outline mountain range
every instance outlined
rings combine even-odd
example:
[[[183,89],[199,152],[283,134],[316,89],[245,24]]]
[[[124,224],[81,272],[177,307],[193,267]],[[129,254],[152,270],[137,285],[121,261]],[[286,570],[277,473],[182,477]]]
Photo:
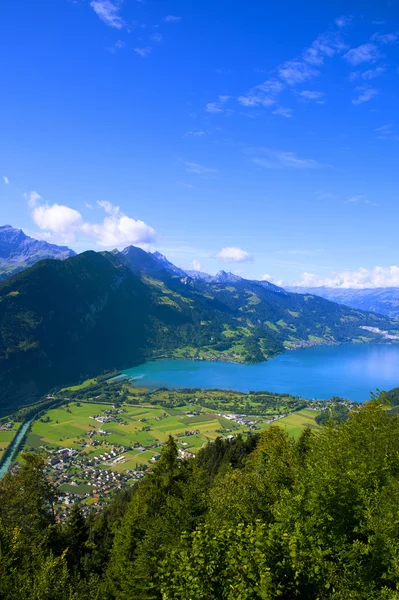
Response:
[[[60,259],[62,260],[75,255],[74,251],[65,246],[58,246],[47,242],[34,239],[26,235],[22,230],[14,228],[9,225],[0,226],[0,281],[14,274],[23,270],[41,260],[48,258]]]
[[[319,344],[330,344],[355,341],[362,342],[381,340],[383,336],[378,330],[398,334],[399,324],[388,318],[346,307],[311,294],[304,295],[292,293],[267,282],[250,281],[222,271],[213,278],[193,277],[171,263],[159,253],[150,253],[131,246],[120,252],[87,252],[62,260],[45,259],[0,283],[0,411],[7,411],[36,399],[52,388],[80,380],[107,370],[126,368],[145,359],[167,357],[254,362],[270,358],[288,349]]]
[[[362,289],[318,287],[314,288],[296,287],[286,287],[287,290],[295,293],[308,294],[314,294],[335,302],[349,306],[353,308],[370,311],[393,318],[399,319],[399,288],[395,287],[381,288],[368,288]]]

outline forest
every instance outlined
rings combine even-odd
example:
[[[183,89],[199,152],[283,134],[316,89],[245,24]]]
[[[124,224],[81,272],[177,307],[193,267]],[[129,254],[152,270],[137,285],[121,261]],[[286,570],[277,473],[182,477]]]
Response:
[[[0,484],[0,597],[5,600],[101,600],[183,600],[332,599],[336,600],[395,599],[399,593],[399,418],[386,404],[386,395],[352,409],[346,420],[330,418],[318,431],[305,430],[296,441],[276,425],[259,434],[227,440],[219,439],[203,448],[195,459],[179,460],[175,440],[171,436],[149,474],[127,491],[120,492],[100,515],[83,516],[78,506],[74,506],[66,523],[62,525],[55,519],[53,509],[58,492],[43,475],[43,458],[34,453],[26,453],[20,471],[6,475]]]

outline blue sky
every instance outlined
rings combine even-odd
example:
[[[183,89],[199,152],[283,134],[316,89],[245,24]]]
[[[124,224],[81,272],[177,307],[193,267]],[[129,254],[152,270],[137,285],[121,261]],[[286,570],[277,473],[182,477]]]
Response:
[[[13,0],[0,7],[0,64],[3,85],[0,100],[0,222],[18,226],[31,235],[71,246],[76,250],[121,248],[131,243],[159,250],[182,268],[200,268],[212,273],[222,268],[252,278],[266,277],[276,281],[339,285],[399,285],[398,253],[399,63],[399,0],[270,2],[259,0],[173,0]]]

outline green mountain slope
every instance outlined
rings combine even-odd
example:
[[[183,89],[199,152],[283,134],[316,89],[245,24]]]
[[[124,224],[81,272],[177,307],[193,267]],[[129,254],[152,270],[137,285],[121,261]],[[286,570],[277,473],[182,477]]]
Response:
[[[91,376],[108,369],[123,368],[150,357],[199,357],[226,360],[257,361],[273,356],[289,346],[380,339],[380,335],[361,329],[361,326],[377,327],[395,333],[395,327],[389,319],[345,307],[314,296],[304,296],[269,289],[260,284],[244,280],[222,283],[210,283],[174,274],[173,269],[151,271],[147,264],[145,272],[133,268],[116,254],[87,252],[63,261],[45,260],[0,284],[0,412],[30,402],[53,387]]]

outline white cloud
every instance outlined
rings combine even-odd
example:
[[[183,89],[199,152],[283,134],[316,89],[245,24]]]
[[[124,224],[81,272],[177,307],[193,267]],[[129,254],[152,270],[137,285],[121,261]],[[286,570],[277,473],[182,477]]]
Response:
[[[192,270],[200,272],[204,272],[205,271],[202,266],[201,264],[198,260],[194,260],[191,262],[191,266]]]
[[[201,137],[207,134],[206,133],[205,131],[188,131],[185,135],[185,137],[190,137],[188,136],[197,137]]]
[[[182,20],[182,17],[173,15],[168,15],[162,19],[164,21],[169,23],[178,22]]]
[[[86,208],[91,209],[93,208],[93,205],[89,203],[85,202],[84,204]]]
[[[246,251],[240,248],[234,247],[224,247],[214,257],[225,262],[249,262],[253,261],[253,257]]]
[[[377,32],[372,35],[371,40],[378,42],[385,45],[385,44],[394,43],[399,39],[399,32],[383,34]]]
[[[372,88],[366,88],[360,87],[356,90],[361,93],[359,93],[358,97],[352,100],[352,104],[357,105],[370,101],[373,97],[379,94],[379,90]]]
[[[134,48],[134,52],[135,52],[139,55],[144,58],[148,56],[151,52],[151,47],[147,47],[149,46],[145,47],[140,47]]]
[[[285,167],[298,168],[316,168],[324,166],[312,159],[298,157],[294,152],[269,150],[267,149],[261,149],[262,153],[265,157],[255,157],[251,159],[255,165],[265,168],[281,168]]]
[[[237,99],[240,104],[246,107],[265,106],[271,106],[276,103],[276,99],[278,95],[285,87],[282,82],[275,78],[269,78],[261,84],[254,87],[246,94],[238,97]]]
[[[156,42],[158,43],[162,41],[163,39],[163,38],[162,34],[158,33],[156,33],[151,36],[151,40]]]
[[[217,170],[213,168],[209,168],[199,164],[192,162],[184,162],[186,172],[191,173],[202,175],[217,173]]]
[[[274,278],[273,276],[267,273],[263,275],[262,275],[260,280],[262,281],[266,281],[272,283],[277,286],[282,287],[284,286],[284,282],[283,280]]]
[[[304,90],[300,92],[299,91],[298,95],[301,99],[307,102],[312,101],[314,101],[320,104],[324,103],[324,93],[320,91],[312,90]]]
[[[10,184],[9,183],[9,181],[8,177],[4,176],[3,175],[3,180],[6,185]]]
[[[291,118],[292,116],[292,109],[289,108],[279,107],[272,111],[272,114],[279,115],[286,118]]]
[[[382,74],[386,71],[386,68],[381,66],[382,67],[377,67],[374,69],[369,69],[365,71],[355,71],[351,73],[349,78],[352,82],[353,81],[360,78],[367,81],[371,80],[377,77]]]
[[[377,266],[369,269],[361,268],[356,271],[346,271],[333,273],[327,277],[322,276],[305,272],[302,274],[301,278],[295,285],[306,287],[322,287],[320,286],[339,288],[355,288],[360,289],[386,287],[399,287],[399,266],[381,267]]]
[[[224,95],[219,95],[218,100],[214,102],[207,103],[206,107],[206,111],[209,113],[221,113],[225,111],[222,107],[230,98],[230,96]]]
[[[314,77],[319,74],[319,71],[310,64],[301,60],[292,60],[286,62],[278,68],[278,74],[281,79],[285,81],[288,85],[293,86],[297,84],[302,83]]]
[[[114,46],[107,47],[106,50],[113,54],[114,54],[119,50],[125,47],[125,42],[121,41],[122,40],[118,40],[112,45]]]
[[[375,129],[378,135],[377,136],[378,139],[387,140],[399,140],[399,136],[395,134],[394,127],[393,123],[389,124],[383,125]]]
[[[338,18],[335,21],[336,26],[340,28],[340,29],[343,28],[351,23],[352,19],[352,16],[342,16]]]
[[[113,205],[107,201],[98,201],[97,204],[108,214],[101,223],[94,223],[84,222],[81,214],[76,210],[64,205],[54,204],[40,204],[32,207],[32,218],[35,223],[42,231],[42,237],[53,242],[73,243],[76,239],[93,240],[98,246],[111,248],[116,247],[121,247],[131,244],[147,247],[156,237],[155,230],[141,220],[136,220],[122,213],[119,207]],[[36,202],[40,199],[39,195]]]
[[[81,230],[85,233],[95,237],[97,245],[104,247],[119,247],[131,244],[138,245],[146,247],[156,239],[156,234],[154,229],[142,221],[131,218],[123,214],[118,207],[106,201],[98,201],[97,204],[103,208],[108,215],[101,224],[95,224],[85,223],[81,226]]]
[[[32,216],[33,220],[40,229],[45,230],[56,236],[61,240],[67,242],[74,241],[76,232],[80,229],[83,223],[82,217],[79,212],[64,205],[55,204],[51,205],[46,204],[33,207]]]
[[[108,201],[97,201],[97,205],[104,209],[104,211],[108,214],[113,216],[117,216],[120,212],[120,210],[119,206],[114,205]]]
[[[373,206],[378,206],[378,204],[371,201],[367,199],[367,197],[363,195],[356,195],[349,197],[346,201],[350,203],[354,203],[367,204]]]
[[[34,208],[38,202],[41,198],[41,197],[36,191],[32,191],[28,194],[24,194],[24,198],[28,198],[28,204],[30,208]]]
[[[355,48],[350,49],[343,57],[351,64],[355,66],[364,62],[373,62],[382,57],[382,56],[378,47],[376,44],[368,42]]]
[[[124,27],[124,23],[123,19],[119,15],[120,6],[120,2],[113,0],[91,0],[90,5],[101,20],[107,25],[115,28],[120,29]]]
[[[286,61],[273,70],[274,75],[261,84],[254,87],[244,94],[239,96],[237,99],[240,104],[246,107],[266,106],[273,106],[277,101],[279,94],[283,91],[305,82],[319,75],[326,58],[330,58],[347,50],[348,48],[341,36],[341,31],[350,21],[351,17],[340,17],[335,23],[338,30],[328,31],[320,34],[312,43],[312,44],[304,49],[300,56],[294,58]]]
[[[175,182],[179,185],[180,185],[186,188],[191,188],[195,187],[191,184],[179,181]]]

